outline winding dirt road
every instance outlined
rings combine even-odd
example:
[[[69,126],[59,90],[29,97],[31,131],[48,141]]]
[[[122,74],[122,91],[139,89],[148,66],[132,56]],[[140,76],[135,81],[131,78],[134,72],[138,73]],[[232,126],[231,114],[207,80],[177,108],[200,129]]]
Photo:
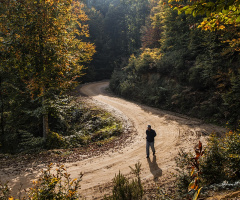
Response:
[[[109,190],[107,189],[108,184],[119,171],[124,174],[129,174],[130,170],[129,166],[133,166],[139,161],[142,165],[142,180],[146,181],[150,179],[155,181],[163,179],[167,182],[168,181],[170,172],[174,172],[176,167],[175,165],[174,158],[178,153],[180,148],[184,148],[186,151],[191,150],[195,146],[199,139],[204,143],[206,143],[206,136],[213,132],[221,133],[225,131],[224,129],[213,125],[205,124],[199,120],[190,118],[185,116],[164,111],[141,105],[127,101],[109,94],[105,89],[109,86],[108,81],[89,84],[82,87],[80,91],[94,100],[98,102],[100,106],[109,110],[110,110],[118,116],[122,116],[125,123],[131,121],[135,129],[133,133],[132,142],[120,150],[114,151],[102,156],[88,159],[80,162],[72,163],[67,165],[68,171],[74,178],[82,171],[84,174],[82,185],[81,193],[88,198],[86,199],[99,198]],[[156,131],[157,135],[155,142],[156,153],[156,157],[150,156],[150,159],[146,159],[145,146],[146,142],[145,135],[145,131],[148,124],[152,125],[152,128]]]
[[[124,125],[131,130],[130,134],[132,139],[123,147],[113,149],[104,154],[72,163],[66,163],[65,165],[72,178],[77,178],[80,172],[84,173],[83,179],[81,183],[81,194],[88,199],[99,199],[110,190],[111,181],[120,170],[124,175],[129,175],[131,170],[129,166],[133,167],[139,161],[142,165],[142,171],[141,175],[143,182],[155,181],[159,181],[167,183],[171,178],[171,172],[175,172],[176,167],[174,158],[182,147],[187,151],[191,151],[200,138],[204,145],[207,137],[211,132],[224,133],[224,129],[213,125],[205,124],[200,120],[191,118],[181,115],[145,106],[124,100],[108,93],[106,89],[109,83],[106,81],[84,85],[79,92],[88,96],[89,101],[111,112],[123,121]],[[20,182],[24,183],[24,188],[30,187],[29,182],[38,176],[40,170],[34,170],[15,176],[8,176],[4,175],[6,170],[1,170],[0,175],[8,180],[15,191]],[[157,135],[155,142],[156,156],[150,155],[150,159],[146,159],[145,144],[146,144],[145,131],[148,124],[152,125],[152,128],[156,131]]]

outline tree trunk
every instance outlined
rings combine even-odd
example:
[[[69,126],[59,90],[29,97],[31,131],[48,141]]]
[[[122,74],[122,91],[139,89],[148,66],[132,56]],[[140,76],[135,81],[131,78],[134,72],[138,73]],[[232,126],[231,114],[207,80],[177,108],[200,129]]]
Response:
[[[0,93],[1,109],[1,129],[0,140],[2,147],[3,150],[4,148],[4,104],[3,100],[2,87],[2,79],[0,76]]]
[[[43,61],[44,55],[44,46],[43,35],[43,31],[42,24],[45,24],[45,19],[46,13],[45,13],[41,23],[39,22],[38,21],[39,29],[39,64],[38,62],[39,67],[39,71],[43,71],[45,74],[44,59]],[[43,91],[42,95],[42,99],[43,119],[42,117],[43,123],[43,137],[45,142],[48,136],[49,131],[48,114],[47,106],[45,102],[45,86],[43,85],[42,87]],[[41,10],[41,5],[40,0],[37,1],[39,9],[38,10],[38,15],[40,16],[42,15]],[[44,0],[44,4],[45,4],[45,0]],[[43,13],[45,10],[44,8],[44,10]]]
[[[44,114],[43,117],[43,137],[46,142],[46,140],[49,132],[48,119],[48,114]]]
[[[48,113],[45,103],[45,99],[46,98],[42,97],[42,101],[43,115],[43,137],[45,141],[46,141],[49,131],[48,115]]]

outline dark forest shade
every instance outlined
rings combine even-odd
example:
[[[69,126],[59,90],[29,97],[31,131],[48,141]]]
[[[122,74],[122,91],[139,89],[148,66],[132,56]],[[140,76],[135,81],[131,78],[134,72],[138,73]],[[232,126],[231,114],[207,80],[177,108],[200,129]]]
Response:
[[[85,81],[92,81],[105,79],[109,79],[114,69],[115,68],[126,64],[129,57],[132,53],[138,52],[141,45],[141,30],[150,14],[150,5],[148,0],[104,0],[106,1],[98,0],[90,0],[86,1],[87,6],[86,12],[90,19],[89,23],[90,41],[95,43],[97,52],[94,56],[92,61],[89,67],[86,71],[86,76],[82,78]]]

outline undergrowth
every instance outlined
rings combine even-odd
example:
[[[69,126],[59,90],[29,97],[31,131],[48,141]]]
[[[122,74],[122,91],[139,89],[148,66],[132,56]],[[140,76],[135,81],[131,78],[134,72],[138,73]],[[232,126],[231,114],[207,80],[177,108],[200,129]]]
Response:
[[[32,187],[26,190],[26,194],[22,198],[21,193],[18,198],[20,200],[38,200],[42,199],[43,200],[47,199],[70,200],[79,199],[80,195],[76,192],[80,189],[80,183],[82,179],[83,174],[79,174],[79,177],[75,179],[72,179],[67,171],[64,167],[63,165],[59,165],[54,169],[52,164],[50,164],[47,168],[46,170],[42,170],[40,177],[35,181],[33,181],[32,186]],[[10,188],[7,183],[3,184],[0,181],[0,199],[3,200],[11,200],[15,199],[15,198],[11,196],[11,192]]]
[[[235,131],[231,131],[227,132],[225,136],[220,138],[213,134],[209,137],[207,146],[205,148],[204,155],[202,152],[200,156],[196,155],[195,158],[192,153],[180,151],[178,156],[175,158],[178,168],[178,172],[176,184],[177,191],[180,198],[185,198],[192,193],[192,189],[198,191],[202,186],[202,191],[203,195],[207,195],[208,191],[212,188],[216,189],[217,185],[220,185],[219,190],[227,189],[228,185],[236,185],[239,189],[239,184],[235,184],[240,181],[240,130],[238,129]],[[192,179],[194,176],[194,181]]]
[[[90,107],[83,103],[82,101],[80,105],[75,102],[72,106],[75,108],[67,109],[65,115],[69,116],[61,124],[67,123],[66,127],[66,131],[62,131],[61,129],[55,128],[56,132],[51,132],[47,140],[46,146],[48,149],[61,148],[73,148],[80,147],[94,143],[103,143],[107,140],[120,135],[123,130],[121,122],[117,120],[107,112],[97,108]]]
[[[142,199],[144,191],[143,188],[140,176],[141,170],[141,164],[138,162],[139,163],[135,164],[135,168],[130,167],[131,169],[132,174],[134,174],[136,178],[130,179],[125,176],[119,171],[118,175],[115,175],[115,177],[113,180],[113,184],[112,195],[104,198],[106,200],[127,200],[125,199],[137,200]]]
[[[24,153],[39,152],[46,149],[74,148],[81,147],[94,143],[103,144],[108,140],[120,135],[123,130],[121,122],[117,120],[109,113],[103,110],[88,105],[84,102],[80,101],[72,96],[63,96],[55,98],[54,102],[48,102],[49,106],[49,127],[50,131],[45,142],[41,136],[35,136],[37,134],[33,132],[38,130],[41,125],[33,116],[32,119],[30,127],[37,127],[34,129],[25,129],[14,131],[11,133],[6,133],[4,139],[4,148],[1,149],[1,141],[0,144],[0,152],[13,154],[20,153]],[[34,116],[39,115],[39,111],[30,112]]]

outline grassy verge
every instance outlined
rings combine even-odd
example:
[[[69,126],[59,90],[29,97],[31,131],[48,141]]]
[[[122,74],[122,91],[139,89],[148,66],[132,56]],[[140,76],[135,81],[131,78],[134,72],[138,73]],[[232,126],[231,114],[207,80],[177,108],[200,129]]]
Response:
[[[71,102],[73,108],[66,110],[64,115],[68,116],[59,123],[65,124],[65,131],[55,126],[49,136],[46,143],[46,147],[49,149],[62,148],[76,148],[85,146],[85,147],[91,144],[96,144],[100,146],[111,141],[115,138],[119,136],[123,131],[122,123],[114,118],[113,116],[105,111],[95,107],[91,107],[83,102],[77,102],[73,101],[75,102]],[[60,118],[57,120],[61,120]]]

